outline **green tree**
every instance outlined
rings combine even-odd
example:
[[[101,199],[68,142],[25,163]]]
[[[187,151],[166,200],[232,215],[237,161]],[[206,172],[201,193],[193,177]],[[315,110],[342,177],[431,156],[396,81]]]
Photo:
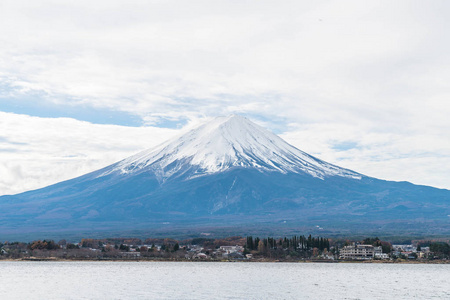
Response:
[[[248,236],[247,239],[246,244],[246,248],[248,248],[250,250],[254,250],[255,248],[253,238],[252,236]]]
[[[120,244],[119,249],[119,250],[128,252],[129,250],[130,252],[130,247],[128,245]]]
[[[77,245],[70,243],[66,245],[66,249],[70,250],[73,249],[77,249],[81,248]]]
[[[430,251],[434,253],[435,255],[440,257],[443,258],[448,258],[450,255],[450,245],[444,242],[435,242],[430,244]]]

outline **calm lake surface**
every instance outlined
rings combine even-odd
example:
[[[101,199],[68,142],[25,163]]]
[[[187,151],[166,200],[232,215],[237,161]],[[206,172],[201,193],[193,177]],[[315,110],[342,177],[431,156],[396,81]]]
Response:
[[[309,263],[233,263],[189,262],[0,262],[0,299],[389,299],[450,299],[450,265],[410,264],[375,264],[347,263],[331,264]]]

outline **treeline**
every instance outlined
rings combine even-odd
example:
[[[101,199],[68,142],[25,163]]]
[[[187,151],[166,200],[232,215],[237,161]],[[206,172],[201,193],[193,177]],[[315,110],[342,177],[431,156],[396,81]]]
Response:
[[[307,239],[305,236],[298,236],[279,238],[278,239],[271,237],[261,239],[257,236],[255,239],[251,236],[247,236],[245,247],[249,250],[274,249],[283,248],[281,249],[303,250],[309,251],[315,248],[317,248],[320,252],[326,249],[330,250],[330,243],[328,239],[321,237],[316,238],[309,235]]]
[[[180,240],[177,240],[169,238],[149,238],[145,239],[133,238],[113,238],[97,239],[83,238],[79,244],[83,248],[100,248],[104,245],[151,245],[159,245],[165,248],[169,248],[175,246],[176,244],[183,245],[200,245],[204,247],[215,248],[222,246],[239,245],[243,246],[245,242],[245,239],[239,236],[232,236],[230,237],[212,239],[214,238],[196,238]],[[67,244],[65,240],[62,240],[57,243],[62,246]]]
[[[435,243],[431,243],[429,247],[430,247],[430,251],[440,258],[450,258],[450,245],[444,242],[437,242]]]
[[[280,238],[275,238],[271,237],[263,238],[248,236],[246,239],[244,250],[244,254],[252,254],[254,258],[259,258],[263,259],[265,258],[281,260],[293,260],[329,257],[334,255],[334,247],[330,253],[330,240],[322,237],[313,237],[310,235],[307,237],[301,235],[297,236]]]
[[[204,238],[197,238],[181,240],[177,240],[169,238],[149,238],[145,239],[131,238],[112,238],[98,239],[84,238],[77,243],[68,242],[64,239],[57,242],[50,240],[37,240],[29,243],[15,242],[8,242],[0,243],[0,259],[40,258],[83,259],[135,259],[138,257],[141,259],[190,259],[199,253],[203,253],[209,256],[222,246],[234,246],[238,245],[243,246],[245,243],[245,239],[239,236],[218,239]]]
[[[28,244],[28,248],[31,250],[54,250],[62,248],[52,240],[47,241],[45,240],[41,241],[39,240],[37,241],[33,241],[33,242]]]

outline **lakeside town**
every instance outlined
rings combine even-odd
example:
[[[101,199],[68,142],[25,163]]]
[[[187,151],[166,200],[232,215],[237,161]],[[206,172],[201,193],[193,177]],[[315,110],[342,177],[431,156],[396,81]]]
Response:
[[[52,240],[39,240],[28,243],[16,242],[0,242],[0,260],[113,260],[212,261],[293,261],[337,262],[341,261],[388,262],[428,262],[437,261],[450,263],[450,249],[449,240],[442,239],[432,240],[413,240],[407,244],[395,244],[375,238],[367,238],[357,241],[340,239],[336,240],[319,237],[310,237],[300,236],[277,238],[230,237],[221,239],[203,238],[196,238],[184,240],[149,238],[144,240],[133,238],[83,239],[79,242],[73,243],[62,240],[56,242]]]

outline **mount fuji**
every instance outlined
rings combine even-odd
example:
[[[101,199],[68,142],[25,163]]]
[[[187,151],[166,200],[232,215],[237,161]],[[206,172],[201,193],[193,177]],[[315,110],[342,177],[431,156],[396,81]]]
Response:
[[[292,146],[276,135],[240,116],[219,117],[165,143],[83,176],[40,189],[15,195],[0,197],[0,237],[32,238],[36,237],[97,236],[133,234],[191,236],[202,234],[255,234],[259,233],[279,235],[303,231],[333,235],[366,234],[442,235],[450,233],[450,191],[408,183],[379,180],[320,160]]]

